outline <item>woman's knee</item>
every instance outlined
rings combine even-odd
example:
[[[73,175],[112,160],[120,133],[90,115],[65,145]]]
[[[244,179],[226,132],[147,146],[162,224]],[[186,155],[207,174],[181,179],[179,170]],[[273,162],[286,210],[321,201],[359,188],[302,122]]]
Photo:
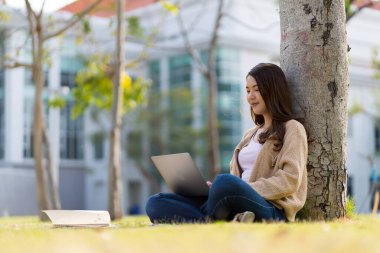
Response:
[[[241,179],[233,175],[229,174],[221,174],[217,176],[212,184],[212,186],[217,186],[215,187],[222,186],[224,186],[223,187],[231,185],[232,186],[240,184]]]
[[[162,199],[161,194],[162,193],[157,193],[159,194],[155,194],[151,196],[150,196],[146,204],[145,209],[146,212],[148,216],[150,216],[154,214],[159,208],[160,207],[158,207]]]
[[[222,174],[217,176],[212,184],[211,190],[212,189],[219,192],[223,192],[226,194],[230,193],[232,194],[236,192],[242,184],[241,179],[233,175],[229,174]]]

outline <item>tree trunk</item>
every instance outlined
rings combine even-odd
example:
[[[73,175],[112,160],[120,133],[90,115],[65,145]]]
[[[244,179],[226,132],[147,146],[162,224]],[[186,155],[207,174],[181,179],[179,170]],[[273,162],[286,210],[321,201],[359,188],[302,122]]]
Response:
[[[307,168],[308,174],[308,192],[307,201],[303,211],[307,217],[317,220],[328,220],[345,216],[347,176],[346,165],[346,133],[347,111],[348,71],[346,32],[344,0],[328,0],[321,1],[301,0],[280,1],[281,41],[281,65],[288,79],[291,93],[294,97],[294,107],[297,115],[305,118],[305,126],[310,135],[309,152]]]
[[[218,32],[220,28],[221,24],[221,20],[223,16],[224,0],[218,0],[218,7],[212,35],[210,43],[210,51],[207,66],[207,73],[205,77],[208,82],[209,89],[208,114],[208,122],[209,126],[208,130],[209,148],[208,152],[210,159],[211,166],[210,171],[210,178],[213,179],[219,174],[221,169],[220,160],[219,138],[218,123],[217,91],[216,62],[216,53],[218,37]]]
[[[116,51],[115,72],[113,88],[113,98],[112,121],[112,126],[110,140],[110,151],[109,174],[109,196],[108,203],[110,215],[112,220],[121,218],[123,216],[122,205],[122,184],[120,162],[120,137],[122,117],[121,111],[123,102],[123,89],[121,85],[121,81],[124,69],[124,23],[123,16],[125,0],[117,0],[117,28]]]
[[[43,160],[44,156],[43,147],[43,136],[42,129],[44,124],[42,91],[43,90],[44,78],[42,64],[43,53],[42,44],[42,29],[41,25],[40,20],[37,20],[36,28],[37,34],[37,49],[35,53],[36,57],[34,60],[34,64],[32,72],[33,78],[35,85],[34,110],[33,142],[33,150],[35,166],[36,176],[36,185],[38,204],[38,208],[41,210],[51,209],[51,204],[46,189],[46,179]],[[40,212],[40,220],[45,220],[48,218]]]
[[[208,138],[209,142],[208,151],[208,156],[210,159],[210,169],[209,167],[210,179],[213,180],[220,172],[220,160],[218,128],[218,117],[217,100],[216,102],[217,94],[217,84],[216,75],[214,69],[209,69],[208,72],[207,79],[209,87],[208,113]]]
[[[51,151],[49,136],[47,132],[47,129],[45,124],[42,129],[43,133],[43,141],[45,145],[47,158],[46,157],[47,163],[47,167],[48,183],[49,190],[52,202],[52,208],[56,210],[57,210],[61,209],[61,205],[59,191],[57,183],[53,173],[56,169],[56,164],[55,164],[52,156]]]

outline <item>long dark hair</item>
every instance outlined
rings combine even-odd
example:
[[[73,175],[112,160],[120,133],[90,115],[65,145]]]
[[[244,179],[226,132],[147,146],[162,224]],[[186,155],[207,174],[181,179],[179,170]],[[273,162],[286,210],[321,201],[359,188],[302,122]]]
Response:
[[[261,95],[264,101],[269,114],[272,119],[271,127],[265,132],[261,133],[259,136],[259,143],[263,144],[267,139],[276,139],[275,150],[279,150],[282,148],[285,131],[285,122],[295,118],[292,111],[290,98],[287,81],[284,73],[280,67],[271,63],[260,63],[250,70],[247,76],[253,77],[256,81]],[[250,109],[252,118],[256,125],[260,125],[264,124],[264,119],[263,115],[255,115],[251,106]]]

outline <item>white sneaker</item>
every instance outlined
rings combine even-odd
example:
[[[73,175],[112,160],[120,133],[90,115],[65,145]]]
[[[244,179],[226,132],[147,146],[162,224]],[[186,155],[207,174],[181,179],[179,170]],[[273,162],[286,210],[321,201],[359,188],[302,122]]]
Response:
[[[249,211],[244,211],[246,212],[236,214],[233,219],[232,221],[234,222],[247,223],[251,223],[253,222],[255,218],[255,214],[254,213]]]

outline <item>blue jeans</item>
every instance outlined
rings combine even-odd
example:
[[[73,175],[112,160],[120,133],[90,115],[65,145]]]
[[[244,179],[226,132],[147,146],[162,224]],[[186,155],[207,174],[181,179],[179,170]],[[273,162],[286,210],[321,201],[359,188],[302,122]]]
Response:
[[[252,211],[255,215],[255,221],[270,220],[287,221],[286,217],[283,210],[277,208],[271,203],[267,201],[262,197],[249,185],[240,178],[229,174],[223,174],[216,177],[209,191],[208,197],[195,198],[193,197],[186,197],[171,193],[162,193],[156,194],[150,197],[146,205],[146,212],[152,223],[192,222],[203,222],[217,220],[232,220],[236,214],[246,211]]]

